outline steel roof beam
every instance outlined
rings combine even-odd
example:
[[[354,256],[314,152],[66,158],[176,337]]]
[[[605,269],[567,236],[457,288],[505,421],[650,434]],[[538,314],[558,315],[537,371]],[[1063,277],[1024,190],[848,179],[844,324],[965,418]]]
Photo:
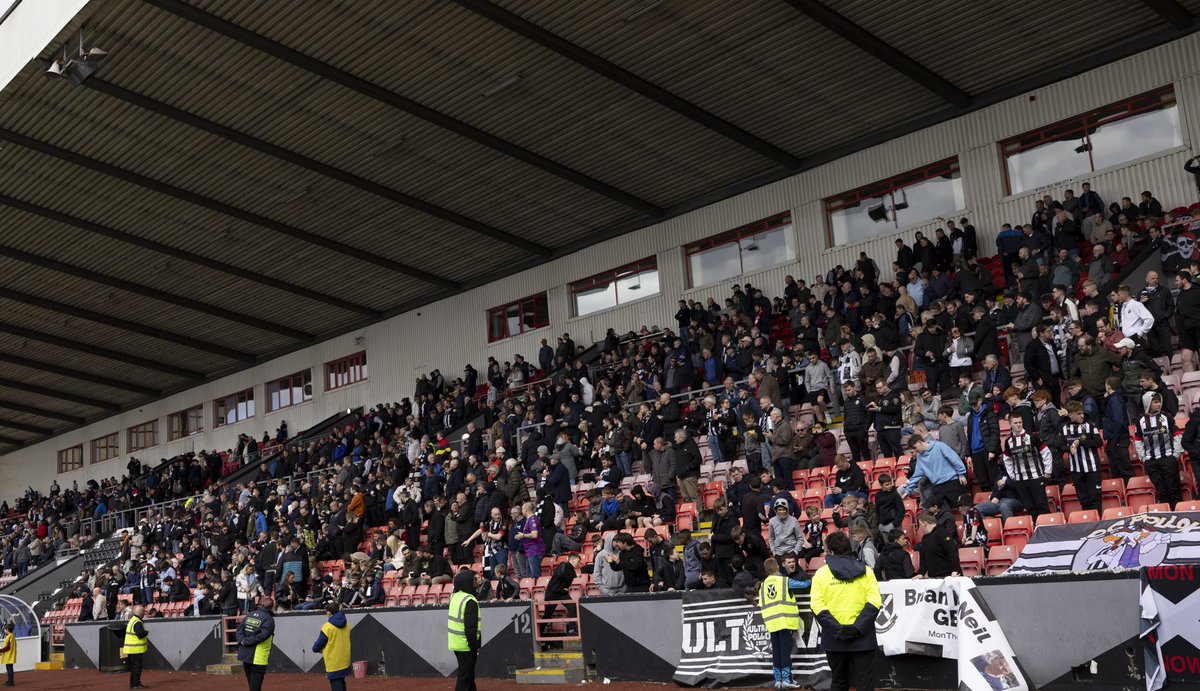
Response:
[[[1187,8],[1176,0],[1142,0],[1143,3],[1157,14],[1165,21],[1176,29],[1187,29],[1193,25],[1195,18]]]
[[[783,0],[795,9],[856,47],[863,50],[876,59],[958,108],[966,108],[971,105],[972,96],[917,61],[836,12],[818,0]]]
[[[0,378],[0,387],[8,388],[75,403],[107,411],[116,411],[121,408],[118,404],[53,389],[6,378]]]
[[[454,0],[458,5],[578,64],[748,149],[789,169],[799,168],[802,164],[799,158],[653,83],[567,40],[516,14],[485,0]]]
[[[0,400],[0,409],[11,410],[49,419],[53,419],[75,425],[81,425],[86,421],[82,418],[65,414],[4,400]]]
[[[142,0],[148,4],[280,60],[449,131],[629,207],[649,216],[656,217],[663,215],[663,209],[622,190],[445,114],[247,29],[179,0]]]
[[[130,391],[145,396],[156,396],[160,394],[159,389],[152,388],[87,372],[7,353],[0,353],[0,362],[5,362],[19,366],[37,370],[113,388]]]
[[[356,175],[193,114],[93,76],[84,81],[82,85],[141,108],[292,164],[358,189],[405,206],[530,253],[546,257],[553,253],[551,249],[490,225],[416,197]]]
[[[312,340],[312,335],[296,329],[248,315],[243,314],[186,297],[177,295],[122,279],[68,264],[13,248],[0,245],[0,256],[67,275],[139,295],[183,308],[281,335],[297,340]]]
[[[0,436],[0,444],[10,445],[19,447],[24,445],[24,441],[13,438],[4,436]]]
[[[53,430],[10,420],[0,419],[0,428],[4,428],[44,436],[50,434]]]
[[[0,332],[8,333],[18,337],[43,342],[59,347],[140,367],[157,371],[190,380],[203,380],[206,376],[200,372],[122,352],[38,331],[11,323],[0,322]]]
[[[238,278],[276,289],[369,317],[379,317],[380,313],[376,310],[261,274],[252,269],[238,267],[129,233],[0,194],[0,204],[67,225],[89,233],[122,242],[201,266]]]
[[[437,276],[428,271],[372,254],[369,250],[349,247],[345,243],[307,231],[151,178],[53,145],[13,131],[0,128],[0,138],[18,145],[158,193],[173,197],[186,202],[332,251],[354,259],[372,264],[447,289],[459,289],[459,284],[449,279]]]
[[[256,355],[218,344],[186,336],[68,304],[6,288],[0,288],[0,297],[46,310],[76,317],[122,330],[141,334],[156,339],[207,352],[234,360],[250,363],[257,361]]]

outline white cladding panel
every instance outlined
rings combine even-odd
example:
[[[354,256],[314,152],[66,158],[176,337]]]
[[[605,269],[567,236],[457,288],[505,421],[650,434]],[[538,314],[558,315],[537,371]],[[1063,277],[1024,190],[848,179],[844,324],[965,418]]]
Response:
[[[56,451],[83,443],[86,461],[89,440],[119,430],[124,451],[126,428],[157,417],[160,439],[166,440],[168,414],[201,403],[211,425],[213,399],[253,385],[257,412],[256,418],[137,453],[143,461],[194,449],[230,449],[241,431],[260,437],[286,419],[292,432],[304,429],[340,409],[398,399],[411,394],[414,378],[437,367],[449,378],[460,376],[462,366],[470,361],[484,376],[488,356],[509,362],[518,352],[534,363],[541,338],[553,345],[564,330],[583,346],[602,338],[609,325],[621,331],[656,325],[673,327],[678,297],[725,299],[733,282],[763,285],[770,296],[781,292],[786,273],[809,281],[835,264],[850,266],[864,250],[889,271],[896,236],[910,241],[917,229],[930,234],[941,223],[933,221],[852,245],[828,248],[823,199],[957,154],[964,184],[964,214],[978,227],[981,253],[994,253],[994,235],[1001,223],[1027,221],[1039,190],[1006,198],[997,141],[1169,83],[1175,84],[1185,145],[1179,149],[1046,188],[1056,196],[1087,178],[1107,202],[1150,188],[1167,208],[1196,200],[1194,182],[1180,170],[1200,132],[1200,36],[1195,35],[1006,101],[976,113],[905,136],[572,255],[250,369],[24,449],[0,457],[0,498],[10,498],[26,486],[47,487],[56,465]],[[681,246],[789,209],[793,218],[795,260],[768,270],[689,290]],[[571,317],[569,282],[653,255],[658,259],[661,293],[614,309],[582,317]],[[548,291],[551,326],[497,343],[487,344],[486,310],[543,291]],[[307,368],[313,369],[314,401],[267,415],[263,382]],[[370,380],[331,392],[324,392],[323,363],[366,348]],[[128,453],[116,459],[62,475],[59,482],[122,474]]]

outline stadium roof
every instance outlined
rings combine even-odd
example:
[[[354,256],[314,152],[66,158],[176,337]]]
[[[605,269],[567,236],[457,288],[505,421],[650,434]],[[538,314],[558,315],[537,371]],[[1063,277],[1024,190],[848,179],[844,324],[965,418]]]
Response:
[[[93,0],[0,94],[0,452],[8,450],[625,233],[1190,33],[1200,0],[1019,0],[887,2],[872,0],[612,0],[603,3],[554,0],[287,0]],[[82,45],[108,52],[100,62],[75,60]],[[46,69],[66,55],[65,78],[47,79]]]

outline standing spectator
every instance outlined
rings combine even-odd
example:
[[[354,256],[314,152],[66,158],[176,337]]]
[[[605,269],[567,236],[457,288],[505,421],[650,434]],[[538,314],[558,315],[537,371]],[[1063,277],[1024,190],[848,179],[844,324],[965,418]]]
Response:
[[[776,559],[781,559],[783,554],[792,553],[798,553],[802,549],[804,542],[804,535],[799,523],[790,512],[788,502],[783,499],[778,499],[773,502],[773,514],[770,520],[768,539],[770,550]]]
[[[852,548],[848,537],[841,532],[830,535],[825,541],[829,551],[825,564],[817,571],[812,580],[811,609],[821,628],[821,646],[825,651],[833,677],[831,689],[845,691],[852,686],[859,691],[873,691],[873,662],[876,652],[875,618],[883,604],[874,573],[852,556]]]
[[[952,522],[948,525],[938,520],[936,511],[929,509],[922,512],[918,520],[922,538],[916,547],[920,557],[920,572],[913,578],[942,578],[960,575],[961,568],[958,556],[958,544]]]
[[[1174,505],[1180,501],[1180,478],[1178,459],[1182,452],[1182,440],[1180,431],[1175,428],[1174,419],[1162,413],[1162,396],[1157,393],[1146,393],[1143,404],[1146,413],[1139,417],[1135,426],[1134,445],[1139,458],[1144,462],[1147,474],[1154,485],[1157,499]]]
[[[526,502],[522,507],[523,521],[520,528],[515,535],[515,539],[519,541],[524,557],[524,572],[527,577],[538,578],[541,574],[541,565],[545,552],[545,545],[541,535],[541,522],[534,509],[534,503]]]
[[[685,429],[678,429],[674,431],[675,471],[678,482],[681,502],[700,503],[700,498],[698,486],[703,461],[701,453],[695,440],[689,436]]]
[[[1045,488],[1045,479],[1051,475],[1052,469],[1051,451],[1026,431],[1023,417],[1014,414],[1009,416],[1011,428],[1011,435],[1005,442],[1004,459],[1005,473],[1020,499],[1021,503],[1030,513],[1034,519],[1049,511]]]
[[[1071,401],[1066,404],[1069,421],[1062,429],[1062,435],[1068,447],[1068,455],[1069,469],[1083,510],[1101,510],[1101,480],[1098,450],[1103,444],[1099,431],[1092,422],[1085,420],[1084,405],[1077,401]]]
[[[794,592],[809,587],[811,582],[792,579],[780,572],[779,562],[773,557],[764,562],[764,578],[758,590],[757,602],[765,626],[770,636],[775,689],[796,689],[802,687],[792,680],[791,655],[794,645],[794,637],[800,629],[800,615]]]
[[[910,496],[920,489],[923,480],[929,483],[929,491],[923,491],[924,505],[928,507],[939,507],[945,503],[952,507],[957,506],[958,498],[967,482],[965,465],[949,446],[939,441],[935,441],[915,434],[909,441],[909,449],[916,457],[915,470],[900,491],[905,496]]]

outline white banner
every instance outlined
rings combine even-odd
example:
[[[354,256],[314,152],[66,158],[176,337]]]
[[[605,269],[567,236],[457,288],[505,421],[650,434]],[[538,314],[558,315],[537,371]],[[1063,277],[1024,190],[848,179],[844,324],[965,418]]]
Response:
[[[921,580],[894,580],[880,583],[882,607],[876,621],[877,640],[886,656],[911,654],[958,659],[959,689],[967,691],[1031,691],[1034,687],[1020,666],[1005,635],[969,578],[948,578]]]

